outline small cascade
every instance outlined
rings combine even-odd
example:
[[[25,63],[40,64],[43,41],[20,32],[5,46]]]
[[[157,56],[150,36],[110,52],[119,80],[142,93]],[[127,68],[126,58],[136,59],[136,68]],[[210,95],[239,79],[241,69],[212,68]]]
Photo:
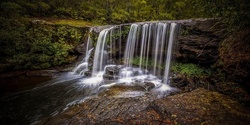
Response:
[[[73,73],[76,74],[84,75],[85,72],[89,70],[88,68],[88,64],[89,58],[91,54],[91,53],[94,48],[93,48],[88,51],[87,52],[85,57],[81,63],[76,66],[73,70]]]
[[[97,74],[99,73],[97,72],[104,71],[104,68],[107,63],[108,59],[108,54],[105,48],[106,46],[107,39],[109,31],[113,28],[111,27],[112,28],[102,30],[99,35],[98,37],[97,44],[95,50],[94,59],[93,63],[92,76],[93,76]]]
[[[139,59],[139,63],[135,65],[138,65],[139,69],[144,70],[142,69],[151,70],[152,74],[159,77],[160,78],[164,77],[164,78],[169,76],[163,75],[163,73],[168,74],[169,69],[171,60],[171,55],[174,38],[176,36],[177,28],[177,24],[175,23],[167,24],[169,23],[146,23],[140,25],[136,24],[132,24],[130,30],[127,41],[124,59],[124,64],[126,67],[128,73],[125,73],[124,69],[121,76],[123,77],[127,77],[123,74],[131,75],[132,70],[131,69],[133,64],[132,64],[134,60]],[[141,26],[142,28],[141,33],[139,30]],[[135,51],[140,49],[139,53]],[[167,69],[163,70],[165,66],[166,68]],[[139,39],[140,37],[140,41],[136,41]],[[169,33],[169,29],[170,27],[170,31]],[[131,76],[126,76],[129,77]]]
[[[171,59],[172,53],[173,43],[175,38],[177,34],[177,25],[176,23],[172,23],[170,29],[170,35],[168,44],[167,55],[166,59],[165,68],[163,80],[163,83],[168,84],[169,84],[168,80],[169,78],[169,74]]]
[[[113,58],[113,53],[112,53],[114,48],[113,45],[113,35],[114,29],[111,29],[110,32],[109,38],[110,36],[109,41],[110,39],[110,49],[109,54],[110,52],[109,59],[112,60]]]
[[[122,56],[122,50],[121,52],[122,48],[122,42],[121,44],[122,40],[121,38],[123,37],[121,37],[122,31],[121,30],[121,26],[119,26],[119,35],[120,33],[119,42],[119,46],[118,44],[119,48],[119,51],[120,49],[119,54],[119,58],[120,60],[119,61],[123,60],[122,59],[121,54]]]
[[[167,28],[167,24],[166,23],[162,24],[164,23],[159,23],[158,26],[156,41],[155,46],[156,46],[155,50],[154,61],[154,75],[160,76],[161,73],[162,75],[161,69],[162,71],[162,67],[161,67],[163,64],[163,55],[164,51],[165,43],[167,43],[166,38],[167,34],[166,32]]]
[[[94,48],[92,48],[92,40],[90,36],[91,31],[92,33],[92,28],[90,28],[89,33],[87,40],[87,45],[86,49],[85,58],[73,69],[73,73],[76,74],[84,75],[85,72],[89,70],[88,67],[89,58],[91,54],[91,53]]]
[[[87,43],[86,52],[86,57],[88,53],[88,52],[92,47],[93,49],[93,42],[90,35],[91,34],[93,29],[91,27],[88,35]]]
[[[141,46],[140,57],[143,57],[139,59],[141,60],[140,61],[139,68],[142,69],[142,66],[146,65],[144,60],[144,62],[143,63],[143,59],[145,59],[146,51],[146,47],[147,47],[146,43],[148,36],[148,24],[144,24],[142,29],[142,33]]]
[[[127,40],[126,48],[125,52],[124,63],[126,67],[132,67],[132,62],[134,58],[135,49],[136,41],[138,37],[136,36],[137,34],[138,29],[138,25],[136,24],[132,24],[131,26]]]

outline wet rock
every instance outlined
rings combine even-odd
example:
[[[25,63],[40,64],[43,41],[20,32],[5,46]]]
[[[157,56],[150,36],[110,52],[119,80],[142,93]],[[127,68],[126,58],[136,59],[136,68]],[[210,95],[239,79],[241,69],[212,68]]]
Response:
[[[229,125],[242,124],[246,124],[250,123],[250,111],[242,106],[238,103],[227,96],[214,92],[199,88],[191,92],[179,94],[158,99],[153,98],[145,95],[137,97],[114,97],[110,96],[106,97],[98,97],[86,100],[85,102],[79,105],[70,108],[64,112],[52,117],[44,119],[36,123],[41,125],[50,124],[118,124],[225,124]]]
[[[155,86],[155,84],[150,82],[145,82],[145,88],[146,90],[150,90],[154,88]]]
[[[85,74],[83,75],[87,76],[91,76],[92,75],[91,71],[87,71],[83,73]]]
[[[114,66],[110,66],[106,67],[105,74],[104,72],[103,78],[106,79],[110,80],[114,80],[118,79],[119,75],[119,72],[122,67],[118,65],[119,66],[115,65]]]
[[[127,86],[124,84],[115,84],[111,83],[110,85],[109,83],[107,87],[101,87],[101,89],[104,88],[103,91],[101,91],[98,95],[98,96],[105,97],[107,96],[112,97],[133,97],[140,96],[144,95],[146,91],[144,87],[140,86],[136,85],[138,86]]]
[[[86,52],[86,48],[87,44],[86,46],[87,42],[83,43],[82,43],[78,45],[74,48],[74,53],[78,54],[79,55],[84,55]]]

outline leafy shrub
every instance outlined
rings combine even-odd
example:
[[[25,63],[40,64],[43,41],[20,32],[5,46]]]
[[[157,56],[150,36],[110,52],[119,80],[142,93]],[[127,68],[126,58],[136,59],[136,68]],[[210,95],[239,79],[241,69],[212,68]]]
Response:
[[[142,61],[141,64],[142,62],[142,67],[149,67],[150,68],[154,67],[154,60],[153,60],[149,58],[148,60],[143,58],[142,57]],[[135,65],[139,66],[140,64],[140,59],[141,61],[140,57],[136,57],[132,60],[132,64]],[[157,68],[164,69],[164,65],[160,64],[157,64]]]
[[[59,17],[71,17],[72,16],[69,10],[68,10],[64,8],[58,8],[52,12]]]
[[[19,5],[15,3],[9,2],[3,2],[0,7],[1,7],[1,12],[2,10],[1,14],[6,16],[7,17],[15,17],[16,19],[16,16],[19,16],[24,13],[25,10]]]
[[[42,25],[32,25],[10,19],[0,18],[0,22],[7,20],[9,20],[7,24],[0,24],[3,29],[0,30],[0,36],[4,36],[0,38],[0,46],[5,48],[1,49],[0,59],[1,57],[0,64],[8,63],[13,66],[14,69],[36,69],[47,68],[53,66],[60,65],[71,62],[73,58],[69,54],[69,52],[72,52],[73,46],[77,44],[81,41],[82,37],[81,32],[78,28],[74,28],[69,26],[57,25],[58,26]]]

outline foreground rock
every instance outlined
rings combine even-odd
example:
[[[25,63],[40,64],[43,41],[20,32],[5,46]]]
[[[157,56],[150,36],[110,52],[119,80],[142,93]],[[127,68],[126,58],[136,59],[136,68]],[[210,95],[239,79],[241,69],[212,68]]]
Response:
[[[64,112],[53,117],[44,119],[36,124],[46,125],[49,124],[228,124],[233,124],[231,125],[240,124],[250,124],[250,111],[241,106],[238,102],[234,101],[227,96],[214,92],[199,88],[191,92],[179,94],[171,96],[166,97],[162,99],[155,99],[148,95],[139,96],[135,97],[113,97],[115,96],[98,97],[86,100],[85,102],[79,105],[72,107]]]

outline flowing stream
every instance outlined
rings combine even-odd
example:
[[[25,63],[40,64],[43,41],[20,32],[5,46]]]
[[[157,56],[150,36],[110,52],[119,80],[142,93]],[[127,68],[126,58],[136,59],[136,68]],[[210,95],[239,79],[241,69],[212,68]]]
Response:
[[[178,23],[160,22],[146,23],[136,23],[131,25],[126,41],[122,41],[122,26],[113,26],[101,31],[95,45],[89,34],[86,49],[86,54],[84,59],[74,68],[72,72],[66,73],[68,72],[63,73],[57,77],[28,90],[8,94],[1,97],[0,104],[1,109],[0,114],[0,120],[2,124],[30,124],[40,120],[45,117],[53,116],[65,110],[71,106],[81,103],[86,99],[95,96],[99,93],[115,85],[140,86],[145,86],[145,92],[150,92],[160,97],[175,89],[170,87],[170,77],[169,69],[170,69],[172,53],[178,32]],[[150,90],[146,87],[149,83],[152,86]],[[85,75],[88,71],[93,75]],[[112,78],[109,79],[105,78],[108,76]],[[94,32],[91,28],[89,32]],[[107,74],[111,72],[113,74]],[[131,91],[129,93],[131,96]]]

